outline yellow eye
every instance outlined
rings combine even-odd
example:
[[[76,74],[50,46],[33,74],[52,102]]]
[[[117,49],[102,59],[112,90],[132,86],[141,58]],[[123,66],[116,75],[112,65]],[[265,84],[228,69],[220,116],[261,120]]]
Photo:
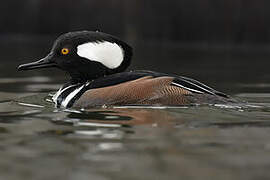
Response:
[[[65,48],[64,47],[61,51],[61,52],[63,55],[67,55],[69,53],[69,49]]]

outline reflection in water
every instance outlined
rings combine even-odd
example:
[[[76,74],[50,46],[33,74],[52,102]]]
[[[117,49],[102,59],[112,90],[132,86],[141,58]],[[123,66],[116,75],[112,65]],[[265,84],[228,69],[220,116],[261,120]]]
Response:
[[[30,178],[23,173],[29,173],[35,180],[41,175],[47,179],[51,177],[65,177],[67,171],[77,174],[76,178],[81,179],[82,175],[88,178],[105,178],[114,177],[118,179],[127,179],[131,177],[137,179],[155,179],[159,177],[166,179],[179,179],[179,176],[194,179],[200,178],[209,179],[216,177],[220,179],[238,179],[251,177],[256,178],[259,171],[268,169],[270,160],[269,155],[269,130],[270,104],[264,103],[251,104],[244,106],[227,107],[223,106],[193,106],[189,107],[156,109],[137,107],[107,108],[84,110],[56,110],[52,104],[46,101],[47,93],[18,99],[12,102],[0,103],[0,132],[1,144],[0,149],[2,156],[0,166],[9,168],[16,172],[14,176]],[[45,165],[50,172],[50,176],[42,173]],[[246,164],[250,165],[246,176]],[[2,173],[6,178],[9,174]]]
[[[142,108],[136,109],[128,109],[130,108],[121,109],[117,108],[119,109],[93,110],[86,110],[78,112],[71,112],[67,116],[68,118],[72,118],[79,119],[84,122],[101,123],[111,124],[132,125],[150,124],[161,125],[169,125],[171,122],[177,118],[173,116],[168,112],[164,110],[146,109],[140,109]],[[180,120],[181,121],[178,116],[178,120],[180,124]]]
[[[33,117],[33,116],[41,113],[41,110],[30,110],[28,111],[19,112],[15,111],[5,112],[0,112],[0,122],[3,123],[9,123],[16,122],[25,118],[29,118]]]
[[[81,110],[67,110],[55,109],[53,104],[48,99],[48,93],[56,91],[64,81],[60,72],[50,70],[48,74],[44,71],[17,74],[15,67],[20,63],[16,62],[0,67],[4,76],[0,78],[0,150],[1,154],[0,163],[0,171],[1,179],[69,179],[178,179],[219,179],[223,180],[234,179],[269,179],[270,155],[270,125],[270,95],[265,88],[269,88],[269,77],[260,83],[257,76],[252,76],[253,80],[248,78],[248,85],[238,84],[239,67],[246,66],[246,56],[242,61],[229,61],[237,63],[227,68],[235,70],[227,77],[227,81],[222,81],[228,73],[220,73],[221,69],[213,66],[217,59],[221,58],[221,62],[227,62],[223,56],[213,55],[208,62],[206,54],[194,60],[186,62],[205,62],[195,67],[193,63],[189,65],[179,61],[177,66],[173,63],[169,63],[163,59],[187,59],[183,56],[177,56],[174,54],[182,54],[177,47],[163,46],[170,49],[165,52],[157,52],[155,48],[137,56],[137,59],[148,59],[142,63],[141,67],[148,67],[155,66],[165,68],[159,71],[168,72],[178,72],[187,76],[189,71],[195,79],[199,77],[207,84],[213,84],[220,89],[232,88],[234,92],[241,93],[236,96],[251,104],[228,106],[221,105],[211,106],[199,106],[167,108],[147,107],[122,107]],[[248,74],[253,67],[240,69]],[[158,55],[154,57],[143,54],[149,52]],[[203,78],[211,77],[210,83],[206,82]],[[165,64],[173,64],[173,67],[165,67]],[[27,76],[19,78],[15,76]],[[18,46],[20,50],[23,46]]]
[[[55,133],[59,135],[73,134],[73,136],[86,138],[93,138],[100,137],[106,139],[122,139],[127,135],[136,133],[133,127],[137,125],[144,125],[152,127],[162,127],[167,126],[173,127],[173,125],[178,124],[178,125],[185,122],[170,113],[164,110],[148,109],[141,109],[143,108],[136,109],[132,108],[132,109],[125,108],[125,109],[104,108],[102,109],[96,109],[79,111],[77,110],[62,110],[54,112],[58,113],[57,117],[52,119],[53,123],[65,125],[73,125],[75,131],[49,131],[50,134]],[[60,118],[59,113],[62,115]]]

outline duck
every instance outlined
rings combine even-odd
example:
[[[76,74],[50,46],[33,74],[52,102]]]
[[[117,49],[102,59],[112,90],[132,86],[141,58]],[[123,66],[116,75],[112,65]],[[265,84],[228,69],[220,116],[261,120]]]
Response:
[[[67,72],[71,79],[66,83],[53,95],[52,100],[57,108],[85,108],[115,106],[142,105],[149,106],[182,106],[198,104],[228,104],[236,101],[228,95],[218,91],[196,80],[187,77],[145,70],[140,70],[126,71],[131,62],[133,52],[132,47],[125,42],[112,35],[101,32],[93,31],[76,31],[60,35],[54,42],[49,54],[45,57],[37,61],[25,64],[19,65],[17,70],[21,71],[55,67]]]

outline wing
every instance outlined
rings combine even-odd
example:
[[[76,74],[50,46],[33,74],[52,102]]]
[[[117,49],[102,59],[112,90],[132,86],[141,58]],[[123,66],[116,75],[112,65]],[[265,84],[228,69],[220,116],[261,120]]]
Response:
[[[197,93],[202,94],[206,93],[207,94],[220,96],[225,98],[229,98],[229,96],[221,92],[217,91],[210,87],[193,79],[181,76],[165,74],[166,73],[158,73],[158,72],[139,70],[141,71],[132,71],[119,73],[104,77],[93,81],[88,87],[90,89],[105,87],[115,85],[126,82],[138,79],[146,76],[157,77],[162,77],[164,76],[173,78],[172,84],[170,85],[179,87],[189,91],[193,93]]]
[[[221,92],[217,91],[210,87],[196,80],[182,76],[175,75],[162,73],[159,73],[151,71],[137,71],[141,73],[143,73],[144,72],[148,74],[150,74],[154,77],[167,76],[173,77],[175,79],[172,81],[172,85],[175,86],[186,89],[187,90],[194,93],[204,94],[205,93],[207,94],[220,96],[225,98],[229,98],[229,96]]]
[[[179,105],[204,102],[210,99],[213,101],[229,98],[228,96],[213,89],[195,80],[189,78],[148,71],[131,71],[116,74],[97,79],[89,83],[71,102],[82,107],[93,106],[105,104],[116,105],[139,104],[150,104],[173,105]]]
[[[188,78],[180,76],[179,77],[175,77],[175,78],[172,83],[172,85],[176,86],[181,87],[190,91],[194,93],[198,93],[202,94],[205,93],[207,94],[220,96],[225,98],[229,98],[229,96],[221,92],[215,90],[195,80]]]
[[[78,107],[83,108],[107,105],[167,105],[184,105],[192,103],[186,96],[191,96],[191,92],[181,88],[171,85],[173,77],[166,76],[156,77],[149,76],[145,76],[140,78],[122,83],[110,86],[90,89],[83,93],[81,97],[76,101],[74,107]]]

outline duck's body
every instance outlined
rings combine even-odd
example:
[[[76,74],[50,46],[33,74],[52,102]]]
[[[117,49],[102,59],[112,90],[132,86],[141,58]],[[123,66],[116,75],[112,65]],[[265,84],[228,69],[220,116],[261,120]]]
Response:
[[[123,72],[129,66],[132,54],[132,50],[127,44],[112,36],[104,33],[83,31],[61,35],[56,41],[50,54],[45,58],[39,61],[20,66],[19,69],[24,70],[39,68],[50,67],[54,66],[69,72],[71,80],[67,83],[52,97],[57,107],[70,108],[70,107],[81,108],[86,108],[107,105],[105,106],[138,105],[158,105],[171,106],[197,104],[210,104],[235,102],[235,101],[225,94],[217,91],[195,80],[180,76],[171,75],[149,71],[137,71]]]
[[[54,95],[53,99],[57,107],[70,108],[68,107],[85,108],[94,107],[106,105],[106,106],[123,105],[159,105],[170,106],[211,103],[210,104],[233,102],[233,100],[228,96],[194,80],[184,77],[175,76],[149,71],[131,71],[129,72],[118,73],[82,83],[73,84],[69,83],[64,86]]]

